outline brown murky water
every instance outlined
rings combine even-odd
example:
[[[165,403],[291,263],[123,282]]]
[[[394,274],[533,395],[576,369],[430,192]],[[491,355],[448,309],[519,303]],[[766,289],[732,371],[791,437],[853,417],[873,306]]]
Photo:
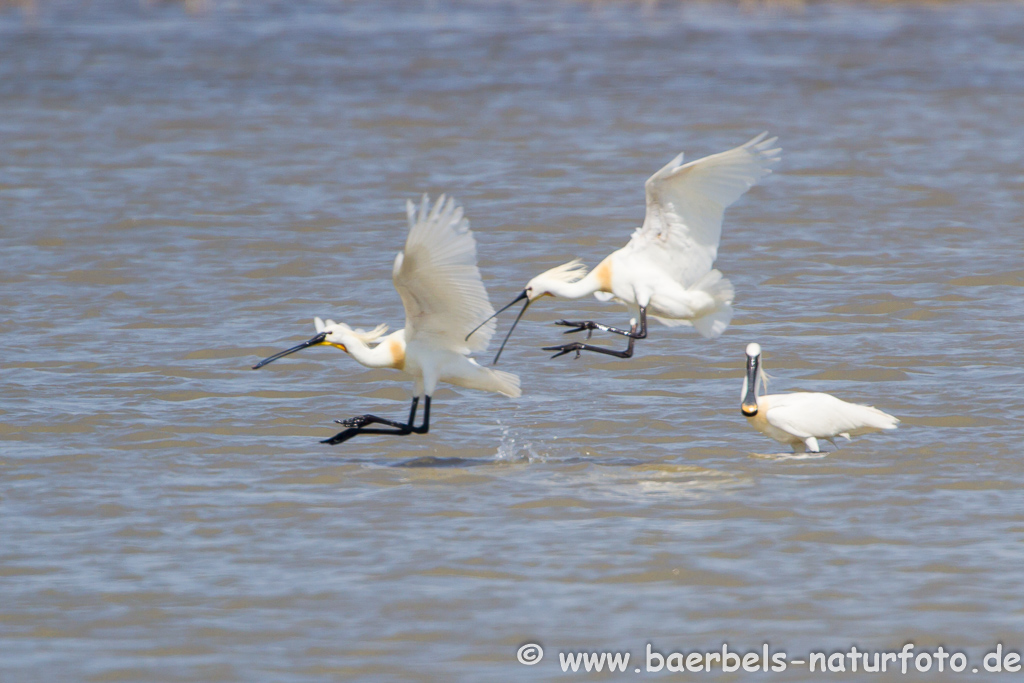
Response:
[[[304,4],[149,4],[103,2],[0,9],[0,449],[0,680],[125,681],[542,680],[561,677],[559,650],[720,649],[789,651],[948,647],[979,659],[996,643],[1022,649],[1024,287],[1024,15],[1019,4],[924,7],[849,6],[746,12],[724,5],[546,3]],[[779,136],[785,152],[777,171],[728,212],[718,266],[737,286],[736,320],[719,341],[657,326],[632,360],[549,358],[538,348],[560,339],[552,320],[583,316],[623,324],[625,311],[607,304],[547,300],[533,307],[501,361],[523,378],[522,400],[445,389],[436,394],[431,434],[321,446],[335,419],[365,412],[402,416],[407,387],[330,349],[311,350],[253,373],[253,361],[311,335],[314,314],[364,326],[404,323],[389,267],[405,236],[404,199],[449,191],[465,205],[478,239],[481,267],[496,305],[511,299],[534,273],[578,255],[592,265],[624,241],[643,217],[643,180],[682,149],[691,159],[739,144],[764,128]],[[891,412],[904,420],[897,433],[864,437],[822,458],[787,459],[739,416],[744,345],[760,341],[776,390],[820,389]],[[548,655],[533,668],[515,662],[518,646],[540,642]],[[776,680],[815,678],[796,666]]]

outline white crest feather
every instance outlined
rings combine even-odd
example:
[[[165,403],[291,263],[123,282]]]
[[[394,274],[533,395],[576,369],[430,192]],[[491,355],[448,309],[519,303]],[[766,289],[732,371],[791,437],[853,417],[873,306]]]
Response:
[[[356,329],[352,330],[352,335],[367,344],[374,342],[385,336],[389,328],[386,324],[381,324],[369,331],[365,331],[362,329]]]
[[[758,379],[759,395],[763,395],[767,394],[769,379],[774,379],[774,377],[766,373],[764,369],[763,356],[758,365]]]
[[[367,345],[378,340],[386,334],[389,327],[385,324],[380,324],[372,330],[368,331],[358,328],[353,329],[348,325],[344,323],[338,323],[329,319],[326,322],[316,316],[314,323],[317,332],[327,332],[331,333],[338,332],[347,332],[354,337]]]
[[[573,261],[557,266],[541,274],[541,277],[548,278],[562,282],[569,283],[577,282],[586,276],[588,272],[587,266],[579,259],[574,259]]]

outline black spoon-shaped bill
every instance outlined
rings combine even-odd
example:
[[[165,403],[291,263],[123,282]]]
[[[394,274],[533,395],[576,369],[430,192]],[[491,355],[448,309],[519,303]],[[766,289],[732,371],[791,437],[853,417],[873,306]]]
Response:
[[[478,330],[485,324],[505,311],[520,301],[527,300],[511,327],[492,363],[496,364],[512,333],[521,318],[531,303],[525,288],[517,297],[487,318],[469,333],[465,338],[466,341]]]
[[[760,360],[760,355],[747,357],[747,365],[746,369],[747,373],[746,381],[747,391],[742,401],[741,408],[742,414],[748,417],[752,417],[757,414],[758,410],[757,397],[757,379]]]
[[[313,346],[324,343],[329,333],[323,332],[318,334],[314,337],[298,345],[264,359],[251,368],[258,369],[283,357]]]
[[[531,303],[524,290],[522,295],[513,302],[514,303],[526,297],[526,301],[521,310],[514,321],[500,347],[491,365],[496,365],[512,333],[530,305]]]
[[[523,300],[525,298],[529,298],[525,290],[512,301],[494,313],[482,322],[464,337],[466,342],[471,336],[488,322],[496,317],[519,301]]]

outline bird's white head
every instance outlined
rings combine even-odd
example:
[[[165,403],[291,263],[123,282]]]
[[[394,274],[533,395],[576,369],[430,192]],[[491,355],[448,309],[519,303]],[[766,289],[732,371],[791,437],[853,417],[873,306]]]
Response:
[[[330,345],[349,353],[351,348],[358,345],[365,346],[381,338],[387,331],[387,325],[381,325],[369,332],[359,329],[354,329],[343,323],[336,323],[331,320],[324,321],[318,317],[313,320],[317,334],[314,337],[296,346],[271,356],[254,365],[252,369],[258,369],[283,357],[313,346],[324,345]]]
[[[544,296],[555,296],[559,290],[561,285],[576,283],[587,275],[587,269],[581,260],[577,259],[555,267],[541,273],[530,280],[524,289],[524,294],[531,303]]]
[[[317,333],[325,335],[321,343],[333,346],[347,352],[353,346],[358,344],[365,346],[378,340],[386,334],[388,329],[387,325],[382,324],[369,331],[365,331],[361,329],[354,329],[344,323],[337,323],[329,318],[326,322],[316,316],[314,323]]]
[[[493,362],[496,364],[512,333],[529,306],[536,300],[546,295],[555,296],[564,291],[564,285],[575,283],[587,276],[587,267],[577,259],[548,270],[536,276],[529,281],[523,291],[514,299],[485,320],[467,335],[466,339],[488,322],[520,301],[526,301],[510,328],[497,353]]]
[[[763,377],[763,371],[761,367],[761,346],[756,343],[750,343],[746,348],[746,373],[743,384],[741,410],[742,414],[747,417],[753,417],[758,413],[757,395],[758,390]]]

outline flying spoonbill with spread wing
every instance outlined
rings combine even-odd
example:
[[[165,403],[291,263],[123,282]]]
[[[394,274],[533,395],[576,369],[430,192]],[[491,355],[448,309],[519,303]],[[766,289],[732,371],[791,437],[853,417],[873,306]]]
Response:
[[[494,332],[494,324],[484,325],[469,342],[466,333],[483,317],[492,315],[493,311],[477,265],[475,241],[461,207],[442,195],[432,208],[425,194],[418,211],[412,202],[407,202],[409,232],[404,251],[397,255],[393,268],[393,282],[402,300],[406,315],[406,327],[388,335],[386,324],[367,332],[328,320],[315,319],[316,335],[307,341],[263,360],[253,367],[257,369],[287,355],[318,345],[334,346],[349,354],[359,363],[370,368],[394,368],[413,378],[415,385],[408,421],[403,423],[368,414],[338,421],[347,428],[322,443],[339,444],[359,434],[422,434],[429,430],[431,398],[439,382],[516,397],[520,396],[520,381],[517,375],[479,366],[468,354],[485,350]],[[420,399],[424,400],[423,421],[417,428],[414,424]]]
[[[643,225],[635,231],[627,245],[609,255],[590,273],[578,259],[541,273],[529,281],[521,293],[495,316],[520,301],[526,300],[493,361],[497,362],[509,337],[530,304],[546,295],[574,299],[593,294],[601,301],[614,299],[629,308],[631,319],[628,331],[592,321],[559,320],[556,324],[571,327],[566,333],[587,331],[589,339],[595,329],[622,335],[630,340],[624,351],[579,342],[543,348],[555,352],[554,358],[571,352],[592,351],[622,358],[632,357],[635,340],[646,338],[648,313],[667,326],[692,325],[705,338],[717,338],[728,326],[732,317],[733,286],[713,265],[718,253],[724,211],[770,171],[770,166],[779,160],[781,149],[773,146],[777,139],[764,133],[736,148],[684,164],[682,153],[645,181],[646,213]]]
[[[834,445],[834,438],[839,435],[851,441],[851,436],[897,428],[898,419],[874,407],[849,403],[825,393],[797,392],[785,394],[757,395],[765,377],[761,361],[761,347],[755,342],[746,347],[747,360],[741,408],[743,414],[754,428],[781,443],[791,445],[795,453],[809,451],[813,453],[819,452],[818,439],[830,440]]]

